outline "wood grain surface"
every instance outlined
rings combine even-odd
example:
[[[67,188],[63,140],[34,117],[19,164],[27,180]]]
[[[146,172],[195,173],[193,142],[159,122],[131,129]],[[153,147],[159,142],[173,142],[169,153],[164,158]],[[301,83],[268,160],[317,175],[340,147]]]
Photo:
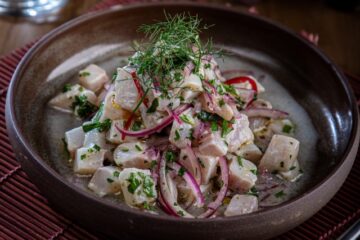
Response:
[[[281,23],[297,32],[304,29],[310,32],[316,32],[320,35],[319,47],[339,65],[346,70],[356,75],[360,75],[360,12],[345,12],[334,9],[330,7],[322,1],[314,0],[262,0],[256,6],[259,14]],[[80,15],[85,12],[101,0],[70,0],[68,5],[63,9],[59,15],[59,20],[52,23],[39,24],[23,19],[11,17],[0,17],[0,55],[11,52],[12,50],[38,38],[64,22],[75,17]],[[222,4],[226,4],[238,8],[247,9],[237,1],[214,1]]]

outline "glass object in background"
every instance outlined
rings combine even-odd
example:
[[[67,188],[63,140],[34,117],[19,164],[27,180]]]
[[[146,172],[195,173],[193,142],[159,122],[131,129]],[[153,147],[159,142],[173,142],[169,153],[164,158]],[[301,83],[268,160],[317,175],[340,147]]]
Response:
[[[37,22],[52,21],[56,20],[56,15],[62,7],[64,7],[68,0],[0,0],[0,15],[17,16],[27,17]]]

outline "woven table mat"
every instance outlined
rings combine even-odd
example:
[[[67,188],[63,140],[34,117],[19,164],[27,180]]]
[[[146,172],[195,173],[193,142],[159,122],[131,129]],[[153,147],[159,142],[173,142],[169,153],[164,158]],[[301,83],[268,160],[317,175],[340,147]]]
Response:
[[[97,233],[84,229],[61,215],[50,207],[48,202],[31,182],[16,160],[8,138],[5,123],[5,112],[6,90],[15,69],[20,60],[31,47],[34,43],[30,43],[6,56],[0,58],[0,239],[105,239],[105,237]],[[277,238],[280,239],[334,239],[339,235],[360,216],[360,156],[358,155],[350,174],[343,186],[333,199],[321,210],[310,219],[301,225],[287,233]],[[135,0],[105,0],[94,7],[91,11],[96,11],[108,8],[118,4],[126,4],[133,3]],[[360,78],[349,76],[349,79],[356,95],[360,97]]]

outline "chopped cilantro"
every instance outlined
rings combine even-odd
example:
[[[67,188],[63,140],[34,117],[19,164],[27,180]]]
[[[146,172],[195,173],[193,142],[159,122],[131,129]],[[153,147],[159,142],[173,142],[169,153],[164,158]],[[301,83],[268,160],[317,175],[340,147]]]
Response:
[[[224,87],[225,91],[233,95],[237,95],[237,93],[234,87],[235,86],[224,84],[223,85],[223,89]]]
[[[151,205],[147,202],[144,202],[143,205],[143,209],[149,210],[150,211],[154,211],[155,209],[155,207]]]
[[[113,174],[114,177],[119,177],[120,172],[118,171],[114,171]]]
[[[143,149],[137,144],[136,143],[135,147],[137,150],[141,152]]]
[[[186,171],[184,167],[181,167],[178,172],[179,177],[180,176],[183,176],[185,172]]]
[[[197,116],[200,120],[208,122],[211,121],[217,121],[221,119],[217,116],[217,115],[205,112],[206,111],[202,111],[198,113]]]
[[[70,91],[72,88],[70,84],[65,84],[63,88],[63,91],[64,93]]]
[[[275,197],[278,198],[284,197],[286,195],[283,190],[280,191],[274,194]]]
[[[238,156],[237,155],[237,159],[239,166],[243,167],[242,157]]]
[[[213,132],[218,131],[218,126],[217,122],[213,121],[211,123],[211,129]]]
[[[144,174],[140,172],[138,172],[138,175],[142,178],[143,182],[143,191],[146,195],[148,197],[154,197],[154,194],[153,189],[154,183],[152,179],[148,176],[147,176]]]
[[[134,122],[131,129],[134,131],[139,131],[141,128],[142,122],[140,121],[134,121]]]
[[[231,132],[232,128],[230,127],[229,126],[229,122],[224,119],[223,118],[222,124],[222,128],[221,137],[223,137],[224,138],[227,134]]]
[[[93,147],[96,151],[100,151],[101,147],[100,149],[100,145],[99,147],[96,143]]]
[[[165,154],[165,158],[167,162],[174,162],[175,160],[175,153],[171,151],[166,151]]]
[[[174,140],[176,141],[180,140],[180,134],[177,128],[175,131],[175,136]]]
[[[84,71],[83,71],[79,73],[79,76],[82,77],[86,77],[91,75],[90,72]]]
[[[180,118],[182,121],[191,125],[195,124],[194,123],[193,119],[188,116],[189,115],[183,114],[179,116],[181,117]]]
[[[111,125],[111,120],[109,119],[107,119],[102,122],[96,121],[98,122],[94,122],[87,124],[83,125],[82,127],[84,132],[88,132],[94,129],[98,129],[99,132],[108,131],[110,129]]]
[[[82,154],[80,157],[81,160],[83,160],[88,156],[86,154]]]
[[[112,76],[112,83],[116,80],[117,76],[117,71],[115,71]]]
[[[204,65],[205,70],[206,69],[210,69],[211,68],[211,64],[209,63],[208,63]]]
[[[113,183],[115,181],[113,179],[109,178],[106,179],[108,183]]]
[[[185,215],[183,211],[179,210],[178,212],[177,210],[177,214],[181,215],[179,216],[184,216]]]
[[[150,168],[152,169],[157,165],[157,161],[156,160],[152,160],[150,164]]]
[[[224,106],[225,104],[225,103],[224,99],[220,99],[218,103],[220,107]]]
[[[258,197],[258,189],[257,191],[256,187],[253,187],[245,194],[254,196]]]
[[[287,124],[283,126],[282,131],[282,132],[286,133],[290,133],[292,131],[293,127],[290,125]]]
[[[155,98],[152,103],[150,107],[147,109],[146,113],[151,113],[155,112],[158,106],[159,106],[159,102],[158,98]]]
[[[250,172],[251,172],[255,175],[257,175],[257,169],[251,169]]]
[[[124,152],[128,152],[130,150],[127,148],[121,148],[121,151]]]
[[[128,189],[128,191],[133,194],[135,193],[136,189],[140,186],[141,182],[137,177],[136,179],[135,173],[131,172],[133,173],[130,173],[130,175],[129,179],[126,180],[129,182]]]
[[[97,110],[97,107],[88,101],[87,100],[87,96],[83,95],[79,95],[81,96],[75,96],[75,99],[71,106],[71,107],[79,117],[84,118],[88,117],[89,116]]]

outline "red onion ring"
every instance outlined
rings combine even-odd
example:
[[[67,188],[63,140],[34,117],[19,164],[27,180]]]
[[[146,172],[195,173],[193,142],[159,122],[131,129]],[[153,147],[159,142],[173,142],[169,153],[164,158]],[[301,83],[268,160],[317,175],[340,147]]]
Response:
[[[174,119],[174,115],[178,115],[180,114],[189,108],[190,106],[191,105],[187,104],[177,108],[174,112],[174,114],[167,117],[162,120],[162,122],[152,128],[140,130],[141,131],[130,131],[123,129],[119,128],[116,124],[115,126],[118,131],[124,136],[141,137],[149,136],[150,135],[154,133],[158,132],[164,128],[172,123]]]
[[[197,201],[196,205],[198,206],[196,207],[203,207],[205,202],[204,197],[200,189],[200,187],[194,177],[187,171],[185,171],[183,176],[182,176],[188,185],[191,189]],[[180,164],[175,162],[171,164],[170,167],[175,170],[177,175],[178,175],[179,171],[182,167],[185,168]]]
[[[159,170],[160,180],[159,187],[160,185],[160,192],[163,198],[163,201],[167,208],[171,210],[171,212],[175,214],[176,216],[180,216],[188,218],[194,218],[194,216],[185,210],[178,204],[176,199],[171,195],[168,183],[166,179],[166,160],[164,154],[160,159],[160,166]]]
[[[206,218],[211,217],[222,203],[224,198],[226,195],[228,189],[229,171],[226,159],[224,157],[220,157],[219,159],[219,163],[221,171],[221,177],[223,184],[218,194],[216,200],[208,204],[208,210],[197,217],[199,218]]]

